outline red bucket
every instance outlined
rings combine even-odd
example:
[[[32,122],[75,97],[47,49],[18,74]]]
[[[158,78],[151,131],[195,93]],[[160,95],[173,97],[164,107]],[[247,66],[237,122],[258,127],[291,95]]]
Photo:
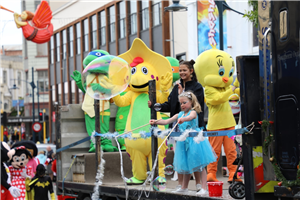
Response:
[[[209,182],[207,183],[208,187],[209,195],[211,197],[218,197],[222,196],[223,188],[223,182]]]
[[[74,199],[77,197],[67,196],[57,195],[57,199],[60,200],[66,200],[70,199]]]

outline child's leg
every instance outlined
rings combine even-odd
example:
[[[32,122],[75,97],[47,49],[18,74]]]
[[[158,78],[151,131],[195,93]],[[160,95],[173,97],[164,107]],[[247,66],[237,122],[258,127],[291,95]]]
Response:
[[[188,187],[188,184],[190,180],[191,176],[191,174],[183,174],[183,180],[182,187],[180,188],[185,189],[189,188]]]
[[[204,167],[203,170],[199,173],[201,173],[201,177],[202,187],[204,190],[207,190],[207,175],[206,170]]]
[[[200,184],[201,176],[200,177],[200,172],[194,172],[195,180],[196,184]]]
[[[178,184],[181,185],[183,184],[183,174],[179,174],[178,172]]]

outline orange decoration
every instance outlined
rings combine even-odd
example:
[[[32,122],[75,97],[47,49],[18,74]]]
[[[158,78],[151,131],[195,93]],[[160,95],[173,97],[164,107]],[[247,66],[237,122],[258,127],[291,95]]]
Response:
[[[43,0],[42,0],[35,13],[35,14],[29,11],[23,11],[20,16],[19,14],[18,13],[14,13],[14,18],[17,28],[22,28],[23,34],[27,41],[28,40],[39,44],[48,42],[50,39],[53,33],[53,26],[51,22],[52,16],[52,12],[49,5],[47,1]],[[19,16],[21,18],[21,22],[19,19]]]

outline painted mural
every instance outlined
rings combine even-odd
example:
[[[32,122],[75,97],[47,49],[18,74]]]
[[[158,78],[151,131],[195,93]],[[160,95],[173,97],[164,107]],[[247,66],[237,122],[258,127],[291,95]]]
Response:
[[[211,45],[215,46],[216,44],[217,49],[220,49],[219,36],[219,12],[214,0],[198,0],[197,3],[197,18],[198,40],[198,54],[201,54],[203,51],[208,50],[212,48]],[[227,48],[227,38],[226,11],[224,11],[223,14],[223,28],[224,46],[224,50],[228,49]]]

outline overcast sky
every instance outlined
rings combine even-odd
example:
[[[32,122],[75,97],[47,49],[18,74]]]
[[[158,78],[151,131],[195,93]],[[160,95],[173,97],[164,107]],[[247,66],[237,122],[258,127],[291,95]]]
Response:
[[[23,38],[22,29],[17,28],[14,22],[13,15],[13,13],[7,11],[2,9],[0,9],[0,42],[1,46],[3,45],[22,44],[22,36]],[[8,9],[18,13],[20,14],[21,12],[21,5],[20,0],[0,0],[0,5]]]

